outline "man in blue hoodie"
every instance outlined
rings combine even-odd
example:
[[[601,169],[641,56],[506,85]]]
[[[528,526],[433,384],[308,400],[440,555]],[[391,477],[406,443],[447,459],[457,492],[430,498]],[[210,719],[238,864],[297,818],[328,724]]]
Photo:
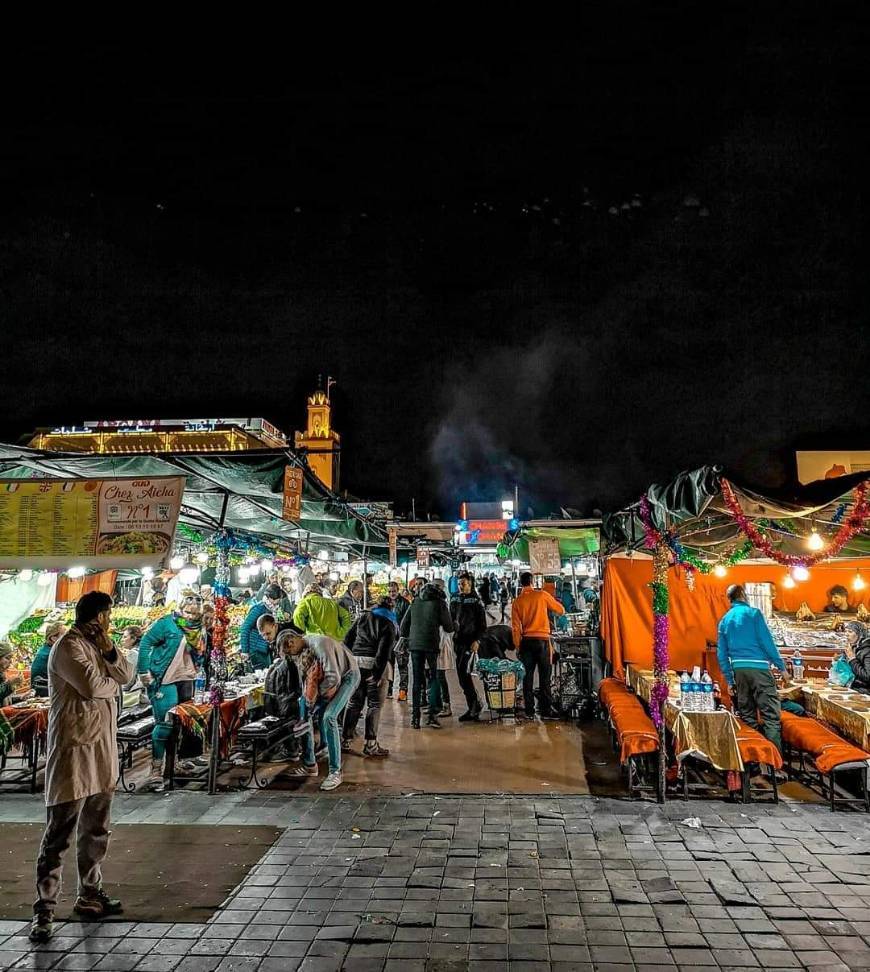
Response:
[[[721,619],[718,629],[718,661],[732,696],[736,701],[737,714],[744,723],[759,731],[781,751],[781,709],[776,684],[770,669],[774,666],[784,672],[785,664],[774,642],[762,612],[748,604],[742,585],[731,585],[726,593],[732,607]],[[763,724],[759,725],[758,714],[762,716]]]

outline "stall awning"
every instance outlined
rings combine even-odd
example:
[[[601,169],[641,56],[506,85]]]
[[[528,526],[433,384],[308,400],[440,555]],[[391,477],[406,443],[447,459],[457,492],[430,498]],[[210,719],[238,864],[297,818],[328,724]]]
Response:
[[[387,545],[386,531],[380,523],[357,513],[339,497],[329,491],[304,465],[304,460],[291,450],[275,450],[207,456],[186,454],[119,456],[50,453],[23,447],[0,444],[0,478],[36,479],[41,478],[102,478],[173,475],[183,475],[187,478],[180,521],[199,529],[215,529],[222,525],[229,529],[276,540],[321,542],[354,547]],[[293,523],[282,519],[284,469],[288,463],[304,466],[304,479],[300,518]]]

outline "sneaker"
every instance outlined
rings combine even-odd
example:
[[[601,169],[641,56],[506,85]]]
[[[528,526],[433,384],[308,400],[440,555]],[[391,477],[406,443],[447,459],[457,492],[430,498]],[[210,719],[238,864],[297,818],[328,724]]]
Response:
[[[399,690],[397,698],[399,702],[407,702],[407,690]]]
[[[370,758],[388,758],[390,753],[389,750],[379,745],[377,741],[373,741],[366,743],[363,749],[363,756]]]
[[[447,718],[452,717],[452,709],[450,704],[446,704],[443,708],[439,714],[439,717],[443,717]]]
[[[51,939],[54,933],[54,923],[53,914],[49,912],[40,912],[33,917],[29,934],[29,940],[35,944],[46,943]]]
[[[210,766],[210,758],[206,756],[200,756],[195,758],[191,761],[195,767],[201,768],[205,768]]]
[[[151,760],[151,769],[149,777],[143,788],[148,792],[163,792],[165,785],[163,765],[162,761]]]
[[[327,791],[334,790],[342,784],[343,780],[341,772],[330,772],[319,788],[323,791]]]
[[[181,773],[190,774],[196,773],[199,769],[193,760],[182,760],[176,764],[176,770]]]
[[[437,716],[429,716],[426,722],[426,727],[428,728],[441,729],[442,727],[438,720]]]
[[[541,715],[541,720],[547,722],[554,722],[561,721],[561,717],[555,714],[549,713],[551,714]]]
[[[101,889],[84,896],[80,895],[76,900],[73,911],[80,916],[92,920],[99,920],[106,917],[119,914],[124,911],[120,900],[108,898],[110,897]]]
[[[411,728],[418,730],[421,728],[420,715],[413,715],[411,722]]]
[[[472,708],[458,718],[458,722],[462,722],[479,721],[480,709],[478,708]]]
[[[352,745],[352,741],[350,739],[342,740],[341,747],[341,751],[344,753],[353,753]]]
[[[305,764],[295,767],[289,771],[286,775],[292,778],[315,778],[320,774],[316,763],[309,765]]]

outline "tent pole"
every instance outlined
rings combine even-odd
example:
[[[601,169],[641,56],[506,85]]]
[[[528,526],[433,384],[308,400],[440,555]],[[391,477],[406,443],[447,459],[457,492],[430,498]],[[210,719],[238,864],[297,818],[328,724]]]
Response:
[[[222,506],[219,521],[219,527],[223,529],[228,508],[229,496],[229,492],[224,492]]]
[[[367,547],[363,544],[363,608],[364,610],[368,608],[368,603],[367,562]]]

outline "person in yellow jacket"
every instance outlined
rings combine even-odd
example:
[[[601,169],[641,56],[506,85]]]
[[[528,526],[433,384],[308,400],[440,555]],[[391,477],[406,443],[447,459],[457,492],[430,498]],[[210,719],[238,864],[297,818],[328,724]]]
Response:
[[[324,597],[319,586],[311,584],[305,590],[302,599],[293,613],[293,623],[307,634],[315,634],[324,635],[341,641],[352,625],[353,620],[349,612],[335,600]]]
[[[542,719],[555,718],[552,713],[551,684],[550,624],[549,611],[561,616],[565,611],[564,606],[545,590],[535,590],[532,585],[532,573],[525,572],[520,575],[520,592],[512,604],[511,621],[514,645],[525,668],[523,687],[525,706],[525,718],[533,720],[535,713],[534,684],[535,669],[538,669],[540,714]]]

